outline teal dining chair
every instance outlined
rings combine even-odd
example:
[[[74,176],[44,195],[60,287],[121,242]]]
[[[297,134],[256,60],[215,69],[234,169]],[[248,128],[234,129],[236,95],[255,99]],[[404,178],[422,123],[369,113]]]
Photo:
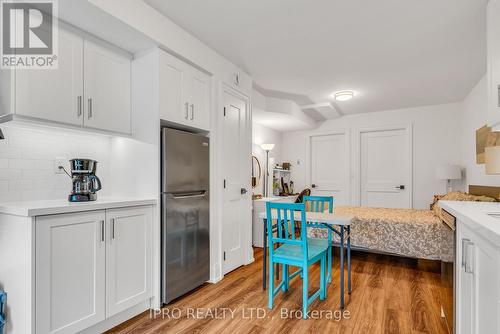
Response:
[[[327,247],[323,245],[319,245],[309,244],[307,236],[307,228],[305,204],[266,202],[267,226],[269,245],[269,294],[268,307],[272,310],[274,299],[281,290],[285,292],[289,290],[290,279],[300,274],[303,280],[302,303],[302,314],[305,320],[307,317],[307,311],[310,304],[317,298],[324,301],[326,298],[326,255]],[[320,263],[320,288],[309,297],[308,290],[309,272],[308,267],[319,261]],[[274,264],[281,264],[283,268],[281,281],[275,288],[274,279]],[[295,232],[295,221],[300,221],[301,225],[299,236]],[[293,266],[299,268],[292,274],[290,274],[289,266]],[[273,220],[276,220],[277,225],[277,229],[273,232]]]
[[[329,196],[303,196],[303,202],[306,206],[306,210],[314,212],[323,212],[327,210],[331,213],[333,213],[333,197]],[[328,232],[328,236],[327,239],[321,238],[309,238],[309,243],[313,245],[324,247],[326,246],[328,248],[327,253],[328,263],[327,265],[328,269],[327,280],[330,284],[332,280],[332,246],[333,238],[331,229],[327,228]],[[325,228],[325,227],[319,224],[315,223],[307,223],[308,227]]]

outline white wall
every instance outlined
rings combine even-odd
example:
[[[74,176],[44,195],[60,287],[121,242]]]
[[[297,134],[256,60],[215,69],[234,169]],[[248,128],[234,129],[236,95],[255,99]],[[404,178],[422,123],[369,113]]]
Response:
[[[477,185],[500,186],[500,176],[494,175],[486,175],[484,169],[484,164],[480,165],[476,164],[476,144],[475,131],[479,128],[487,124],[488,117],[487,98],[487,79],[485,75],[477,84],[461,104],[462,138],[462,163],[466,170],[466,181],[467,186],[471,184]]]
[[[330,131],[361,128],[371,128],[381,126],[406,124],[411,123],[413,128],[413,204],[414,208],[428,208],[433,199],[433,194],[442,194],[445,190],[445,183],[435,179],[435,169],[438,165],[446,163],[460,164],[462,156],[460,144],[461,140],[460,106],[456,104],[439,105],[354,115],[326,121],[316,130],[305,132],[290,132],[284,134],[284,145],[282,155],[282,159],[291,161],[293,165],[292,176],[297,190],[311,186],[306,181],[306,148],[308,136],[312,134],[326,133]],[[461,189],[461,182],[457,182],[456,187]],[[352,162],[350,167],[355,168]],[[350,193],[355,193],[353,188]],[[351,143],[355,142],[351,138]]]
[[[103,189],[98,192],[98,197],[111,195],[109,162],[110,144],[109,137],[58,130],[47,128],[22,128],[2,125],[2,130],[6,139],[0,141],[0,201],[40,200],[45,199],[62,199],[67,197],[71,189],[71,181],[67,175],[54,173],[54,160],[61,158],[68,160],[72,158],[90,158],[98,161],[97,174],[102,182]],[[70,167],[68,162],[65,167]]]
[[[252,154],[258,158],[261,164],[262,170],[262,177],[258,186],[252,190],[254,194],[263,194],[264,177],[266,161],[266,153],[261,149],[260,145],[266,143],[272,143],[276,145],[274,149],[270,153],[270,158],[269,165],[271,170],[274,164],[283,162],[281,157],[283,148],[283,134],[280,132],[261,125],[254,122],[252,125]],[[269,183],[269,195],[272,195],[272,185]],[[272,175],[271,171],[269,175]]]

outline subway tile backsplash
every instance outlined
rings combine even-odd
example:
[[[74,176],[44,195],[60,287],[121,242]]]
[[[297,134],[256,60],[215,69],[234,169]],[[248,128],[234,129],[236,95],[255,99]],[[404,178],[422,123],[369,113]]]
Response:
[[[102,181],[103,189],[98,192],[98,196],[106,196],[110,189],[106,187],[109,173],[110,137],[80,133],[66,132],[62,130],[21,128],[1,125],[2,130],[5,136],[5,140],[0,140],[0,201],[40,200],[45,199],[65,199],[71,190],[71,183],[69,177],[64,174],[56,174],[54,168],[54,159],[88,158],[98,160],[97,175]],[[68,163],[65,167],[69,167]]]

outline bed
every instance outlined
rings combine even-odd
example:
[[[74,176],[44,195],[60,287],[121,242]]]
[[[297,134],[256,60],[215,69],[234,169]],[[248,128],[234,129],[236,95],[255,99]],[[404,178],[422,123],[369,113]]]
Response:
[[[493,201],[498,199],[499,187],[469,186],[469,193],[455,192],[436,197],[432,210],[375,208],[344,206],[335,207],[334,213],[355,215],[355,218],[351,226],[351,242],[353,249],[384,253],[408,257],[449,262],[453,261],[454,241],[454,227],[450,227],[443,222],[438,202],[440,199],[447,200],[478,201]],[[323,238],[327,237],[327,230],[319,228],[310,228],[308,232],[309,236]],[[334,238],[334,242],[339,242],[338,238]]]

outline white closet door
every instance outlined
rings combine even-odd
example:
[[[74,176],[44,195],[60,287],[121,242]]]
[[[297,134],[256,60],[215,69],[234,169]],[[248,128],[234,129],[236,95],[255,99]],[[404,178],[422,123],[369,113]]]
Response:
[[[349,136],[345,132],[336,134],[316,136],[311,137],[311,186],[314,195],[327,196],[333,196],[335,205],[348,205],[350,202],[349,179],[350,164],[349,145]]]
[[[401,128],[385,129],[365,131],[361,131],[359,135],[360,201],[360,206],[395,208],[412,208],[411,189],[411,139],[409,126]]]
[[[222,175],[224,179],[222,223],[223,273],[228,273],[245,263],[245,252],[251,248],[251,219],[252,215],[250,190],[251,170],[247,167],[250,161],[251,153],[251,144],[247,142],[249,117],[247,107],[247,101],[225,90],[223,94],[225,109],[225,114],[222,127],[223,145],[221,149],[224,155],[224,159]]]
[[[82,125],[83,121],[81,100],[83,96],[83,38],[66,29],[60,28],[57,34],[59,49],[58,68],[50,70],[16,70],[16,114],[47,120],[76,125]]]

